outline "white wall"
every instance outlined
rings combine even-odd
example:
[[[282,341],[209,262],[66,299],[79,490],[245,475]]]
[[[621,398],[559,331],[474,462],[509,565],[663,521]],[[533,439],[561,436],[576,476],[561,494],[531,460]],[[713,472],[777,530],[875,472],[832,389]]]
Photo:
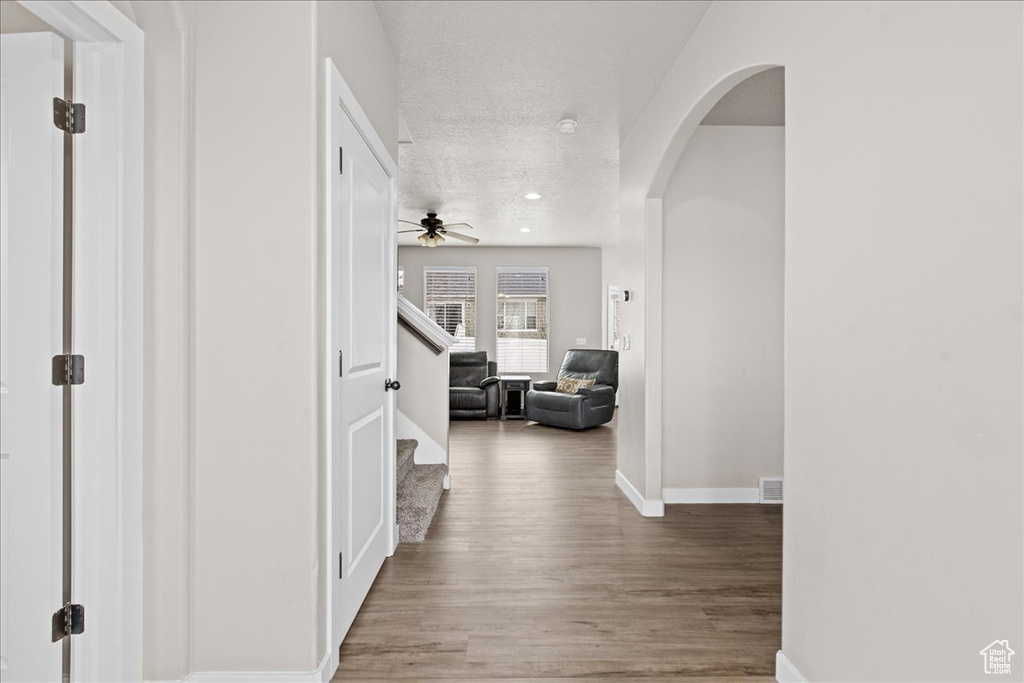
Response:
[[[316,3],[318,51],[319,57],[331,57],[394,160],[398,160],[398,103],[397,64],[382,28],[372,0],[331,0]],[[322,70],[317,84],[323,87]]]
[[[194,4],[195,190],[194,298],[195,380],[194,403],[194,596],[193,669],[197,671],[297,671],[317,668],[317,575],[317,469],[317,245],[316,62],[313,4],[306,2],[203,2]],[[259,114],[248,117],[240,106],[258,94]],[[238,624],[259,624],[259,628],[238,628]]]
[[[663,488],[756,488],[759,476],[782,475],[783,415],[784,129],[780,127],[700,126],[688,143],[666,189],[664,199],[663,275],[664,281]]]
[[[191,213],[191,86],[190,3],[142,2],[134,9],[135,20],[145,33],[145,188],[145,291],[143,519],[143,674],[147,680],[178,680],[189,674],[191,563],[190,447],[191,437]]]
[[[1,2],[0,7],[0,34],[9,34],[35,32],[53,32],[53,27],[16,2]],[[67,62],[67,56],[64,61]]]
[[[146,34],[146,218],[146,380],[144,668],[148,680],[175,680],[191,672],[312,671],[327,653],[323,613],[328,563],[319,539],[324,525],[318,353],[322,301],[319,253],[322,237],[320,187],[322,56],[332,56],[390,151],[397,153],[397,69],[371,2],[292,2],[135,2],[134,16]],[[240,116],[239,103],[255,100],[262,102],[258,116]],[[238,623],[258,624],[260,628],[238,629]]]
[[[713,4],[622,150],[620,163],[623,284],[649,296],[662,217],[644,199],[659,196],[692,130],[718,97],[758,66],[786,66],[785,476],[787,485],[783,564],[783,651],[808,680],[965,680],[982,678],[979,650],[995,638],[1022,643],[1024,556],[1022,353],[1022,129],[1024,110],[1021,3],[809,3],[731,2]],[[635,352],[623,354],[618,468],[649,496],[651,459],[645,389],[648,344],[634,344]],[[639,336],[651,323],[642,308],[626,306],[626,332]]]
[[[404,268],[404,296],[422,310],[423,306],[423,267],[475,266],[477,291],[477,350],[487,350],[489,360],[496,360],[496,267],[501,266],[549,266],[549,373],[529,373],[534,381],[554,379],[566,351],[571,348],[603,348],[601,250],[597,248],[439,247],[402,246],[399,250],[399,262]],[[576,344],[577,338],[586,338],[586,344]],[[499,366],[499,373],[506,372]]]
[[[419,464],[438,463],[447,463],[449,424],[449,353],[447,349],[440,354],[436,354],[404,327],[399,326],[397,343],[398,361],[397,377],[401,383],[401,389],[397,395],[397,410],[414,425],[416,429],[409,429],[401,418],[396,424],[396,438],[415,438],[422,441],[415,454],[415,462]],[[425,436],[431,443],[424,442]]]

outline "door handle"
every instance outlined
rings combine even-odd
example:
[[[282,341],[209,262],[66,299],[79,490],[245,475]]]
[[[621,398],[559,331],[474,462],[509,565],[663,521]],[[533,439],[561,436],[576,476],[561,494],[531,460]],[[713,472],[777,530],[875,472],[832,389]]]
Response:
[[[401,389],[401,385],[399,381],[395,380],[387,379],[385,382],[385,391],[392,390],[397,391]]]

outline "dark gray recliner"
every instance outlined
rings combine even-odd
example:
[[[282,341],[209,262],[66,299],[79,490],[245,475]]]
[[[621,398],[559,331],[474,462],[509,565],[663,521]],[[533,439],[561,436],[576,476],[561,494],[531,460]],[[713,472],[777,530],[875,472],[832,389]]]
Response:
[[[534,382],[533,389],[527,392],[525,401],[526,419],[549,425],[581,430],[609,422],[614,416],[615,398],[618,382],[618,352],[609,350],[573,349],[566,352],[558,376],[596,380],[594,386],[580,390],[576,395],[555,392],[557,382]]]
[[[498,417],[500,406],[500,391],[496,362],[488,361],[486,351],[470,352],[453,350],[450,354],[450,419],[485,419],[491,417]]]

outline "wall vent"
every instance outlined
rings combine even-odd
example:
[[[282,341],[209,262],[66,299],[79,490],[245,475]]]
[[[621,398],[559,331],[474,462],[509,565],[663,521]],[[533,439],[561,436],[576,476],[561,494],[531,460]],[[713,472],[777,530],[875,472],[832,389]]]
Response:
[[[761,477],[759,480],[759,502],[762,504],[783,504],[783,481],[782,477]]]

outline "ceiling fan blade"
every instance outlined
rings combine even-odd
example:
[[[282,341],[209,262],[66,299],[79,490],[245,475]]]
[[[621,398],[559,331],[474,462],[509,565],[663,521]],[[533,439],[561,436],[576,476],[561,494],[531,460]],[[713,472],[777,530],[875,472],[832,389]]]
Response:
[[[444,234],[447,237],[451,237],[456,239],[474,244],[479,243],[480,240],[477,238],[446,230]]]
[[[424,228],[421,228],[417,230],[403,230],[397,231],[397,234],[412,233],[421,232],[425,230]]]
[[[398,219],[398,222],[406,223],[412,225],[422,228],[422,225],[418,222],[414,222],[402,219]]]
[[[446,228],[457,226],[462,226],[469,229],[476,229],[472,225],[463,222],[461,223],[445,223],[444,226]]]

